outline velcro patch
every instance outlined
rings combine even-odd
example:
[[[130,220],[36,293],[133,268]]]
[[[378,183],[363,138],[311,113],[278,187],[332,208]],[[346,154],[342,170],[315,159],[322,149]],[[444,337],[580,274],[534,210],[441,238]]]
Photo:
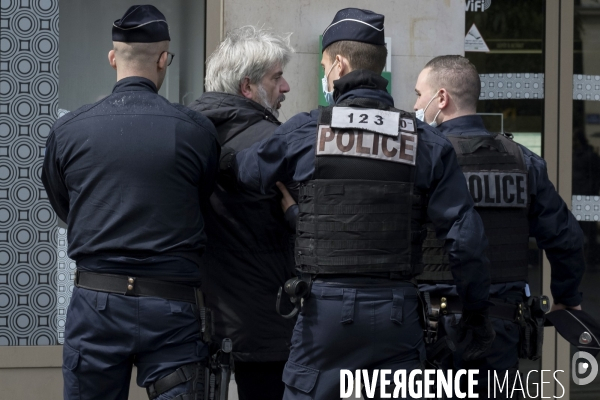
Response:
[[[466,172],[464,173],[470,193],[476,206],[483,207],[514,207],[523,208],[527,207],[528,199],[527,174],[519,172],[500,172],[482,171],[480,172]]]
[[[373,109],[346,107],[332,107],[331,127],[343,129],[355,129],[364,130],[398,138],[399,130],[411,133],[415,133],[415,128],[413,120],[409,118],[400,118],[400,114],[397,112]]]
[[[398,137],[393,138],[388,136],[356,129],[334,129],[327,125],[319,125],[318,129],[317,146],[316,152],[317,156],[323,156],[338,155],[358,157],[366,157],[386,161],[415,165],[417,152],[417,143],[418,137],[414,134],[401,132]]]

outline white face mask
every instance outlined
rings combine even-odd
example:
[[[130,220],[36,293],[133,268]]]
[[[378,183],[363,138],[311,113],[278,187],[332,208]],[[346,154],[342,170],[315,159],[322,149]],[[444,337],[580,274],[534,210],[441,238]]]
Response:
[[[426,123],[427,123],[425,119],[425,113],[428,107],[435,98],[438,97],[439,91],[439,89],[436,93],[427,104],[425,108],[424,109],[420,109],[415,112],[416,116],[416,118]],[[436,114],[433,120],[429,125],[433,127],[437,127],[438,125],[436,121],[437,117],[441,111],[440,109]]]
[[[337,63],[337,59],[332,65],[329,71],[322,80],[322,86],[323,94],[327,103],[330,105],[336,104],[333,98],[333,90],[329,92],[328,81],[328,77],[336,63]]]

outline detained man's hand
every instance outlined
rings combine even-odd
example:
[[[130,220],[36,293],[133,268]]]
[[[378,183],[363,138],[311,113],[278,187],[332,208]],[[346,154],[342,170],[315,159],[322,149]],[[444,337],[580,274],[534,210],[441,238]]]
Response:
[[[572,307],[566,306],[562,304],[558,303],[554,303],[551,308],[550,312],[551,312],[559,310],[571,309],[574,310],[582,310],[582,309],[581,305],[574,306]]]
[[[286,212],[288,208],[296,203],[284,184],[278,181],[276,184],[283,196],[281,202],[281,206],[284,213],[286,213]]]

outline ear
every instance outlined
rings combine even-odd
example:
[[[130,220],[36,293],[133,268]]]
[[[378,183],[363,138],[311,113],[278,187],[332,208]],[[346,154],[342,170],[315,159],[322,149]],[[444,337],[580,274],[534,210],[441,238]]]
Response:
[[[246,98],[251,99],[253,98],[253,92],[251,86],[250,81],[248,77],[245,77],[242,81],[240,85],[240,94]]]
[[[337,61],[337,63],[335,67],[336,68],[338,72],[338,76],[341,77],[349,72],[348,63],[347,59],[338,54],[336,57],[335,61]]]
[[[438,93],[438,97],[439,101],[438,103],[438,107],[440,110],[444,109],[449,106],[450,102],[450,96],[447,90],[443,88],[441,88]]]
[[[109,63],[113,69],[117,70],[117,66],[114,49],[112,50],[110,50],[108,54],[108,59]]]
[[[157,70],[160,71],[165,70],[167,66],[166,62],[167,64],[168,55],[166,51],[162,53],[157,64]]]

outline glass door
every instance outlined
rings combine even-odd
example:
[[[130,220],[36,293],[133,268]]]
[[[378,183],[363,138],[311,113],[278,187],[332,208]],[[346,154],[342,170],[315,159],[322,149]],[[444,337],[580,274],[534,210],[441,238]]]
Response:
[[[584,251],[586,268],[581,287],[584,296],[583,309],[600,322],[600,258],[600,75],[600,0],[577,0],[574,4],[573,33],[573,89],[572,112],[572,211],[579,222],[585,237]],[[576,385],[571,376],[570,395],[571,400],[597,399],[600,395],[600,378],[587,385]],[[578,377],[583,377],[590,372],[573,366]],[[575,347],[571,346],[571,356],[577,351]]]
[[[546,0],[532,0],[527,2],[517,1],[491,1],[489,7],[467,7],[465,22],[466,37],[465,42],[465,56],[476,66],[481,78],[481,89],[477,112],[482,116],[488,130],[495,132],[511,132],[516,141],[524,145],[539,155],[543,156],[545,97],[544,89],[545,77],[545,22]],[[529,284],[532,295],[539,296],[542,292],[542,254],[533,238],[530,242],[529,271]],[[520,360],[520,369],[524,377],[532,370],[541,371],[541,361]],[[530,376],[529,385],[540,382],[540,373]],[[471,46],[477,40],[482,46]]]

